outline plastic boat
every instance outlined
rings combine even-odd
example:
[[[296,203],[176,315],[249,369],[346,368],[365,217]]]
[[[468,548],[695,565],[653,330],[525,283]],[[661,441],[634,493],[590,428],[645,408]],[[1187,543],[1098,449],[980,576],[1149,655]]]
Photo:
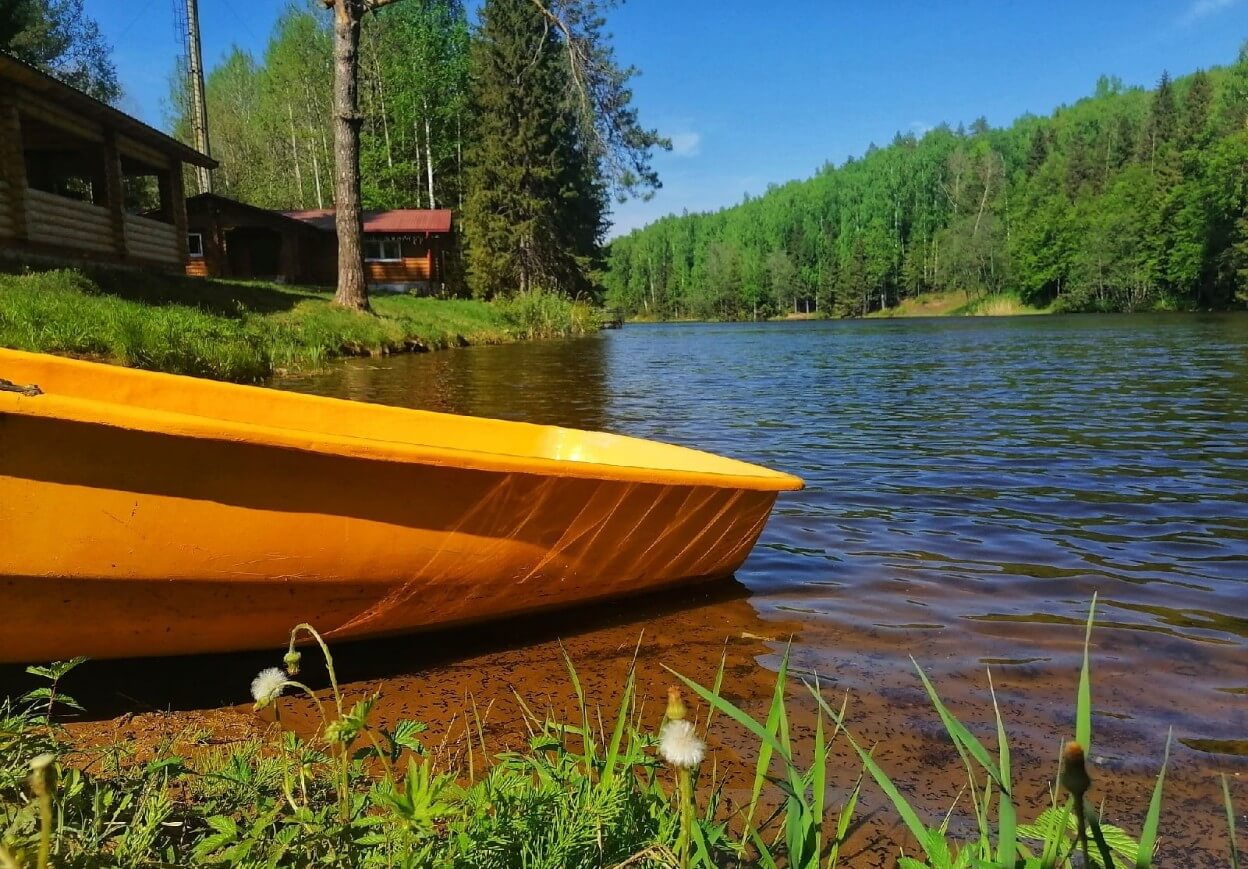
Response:
[[[387,407],[168,375],[39,354],[0,350],[0,439],[0,662],[36,662],[75,656],[120,657],[216,652],[281,646],[292,625],[307,621],[333,638],[363,637],[465,624],[729,576],[740,566],[764,527],[778,493],[803,486],[796,477],[704,452],[610,434]]]

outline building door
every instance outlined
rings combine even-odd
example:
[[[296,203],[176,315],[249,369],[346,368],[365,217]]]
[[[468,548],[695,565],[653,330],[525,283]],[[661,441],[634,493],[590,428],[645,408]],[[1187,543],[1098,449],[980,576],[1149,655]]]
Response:
[[[226,249],[230,275],[236,277],[279,278],[283,276],[281,265],[282,237],[277,231],[257,227],[236,227],[226,231]]]

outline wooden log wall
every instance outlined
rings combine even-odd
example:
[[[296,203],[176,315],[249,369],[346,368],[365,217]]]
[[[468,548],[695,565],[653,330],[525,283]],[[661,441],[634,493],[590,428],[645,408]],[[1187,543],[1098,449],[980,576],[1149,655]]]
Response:
[[[0,237],[8,238],[14,236],[13,221],[11,213],[10,190],[9,182],[4,178],[0,178]]]
[[[29,236],[43,244],[60,247],[67,251],[81,250],[99,254],[116,254],[111,211],[107,208],[28,188],[26,192],[27,208],[27,225]]]
[[[0,236],[23,238],[26,232],[26,177],[21,144],[21,126],[15,96],[12,91],[0,88],[0,180],[5,186],[0,192]]]
[[[129,253],[133,257],[154,262],[176,265],[182,263],[181,245],[185,236],[180,236],[176,226],[151,219],[128,214],[125,218],[125,236]]]
[[[402,241],[401,246],[401,259],[396,261],[365,261],[366,280],[371,283],[400,283],[431,280],[433,276],[432,249],[427,247],[422,251],[410,241]]]

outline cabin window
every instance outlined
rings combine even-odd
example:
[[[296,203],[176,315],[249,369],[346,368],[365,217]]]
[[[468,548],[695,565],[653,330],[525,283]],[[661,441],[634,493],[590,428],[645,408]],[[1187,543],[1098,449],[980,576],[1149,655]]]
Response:
[[[203,237],[202,233],[192,232],[187,234],[189,256],[195,258],[202,258],[204,254],[203,241]]]
[[[396,262],[401,261],[401,254],[400,239],[367,239],[364,244],[364,252],[365,260],[369,262]]]

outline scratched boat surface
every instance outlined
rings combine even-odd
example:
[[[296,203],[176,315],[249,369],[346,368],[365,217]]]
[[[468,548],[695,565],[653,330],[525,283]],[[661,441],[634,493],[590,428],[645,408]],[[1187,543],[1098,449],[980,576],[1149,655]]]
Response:
[[[644,440],[570,429],[409,410],[227,384],[0,349],[0,379],[39,387],[40,395],[0,390],[0,609],[5,615],[0,661],[39,661],[73,656],[120,657],[234,650],[280,645],[294,623],[308,621],[335,638],[375,635],[472,622],[730,575],[758,539],[778,492],[802,487],[795,477],[711,454]]]

